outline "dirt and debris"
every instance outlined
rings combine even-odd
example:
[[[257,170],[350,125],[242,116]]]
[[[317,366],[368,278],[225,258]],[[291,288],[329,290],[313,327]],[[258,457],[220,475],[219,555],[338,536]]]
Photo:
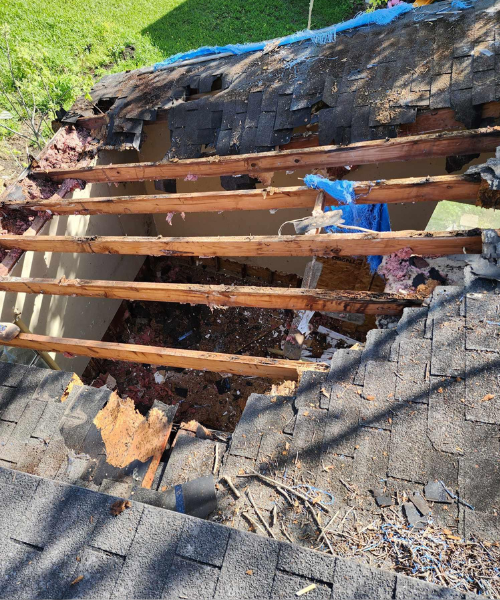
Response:
[[[465,592],[473,592],[494,598],[500,598],[500,579],[497,574],[500,561],[500,542],[484,540],[474,536],[466,540],[454,530],[435,524],[434,513],[440,510],[434,503],[428,504],[421,494],[402,489],[387,491],[382,488],[372,491],[386,495],[392,501],[374,512],[366,512],[357,502],[361,492],[355,484],[339,479],[340,484],[348,490],[351,504],[338,506],[331,499],[329,493],[311,486],[302,485],[289,474],[265,476],[251,469],[240,469],[236,484],[240,497],[234,504],[236,511],[233,519],[242,514],[251,531],[270,537],[269,532],[259,525],[256,513],[252,511],[252,505],[247,501],[246,486],[251,486],[254,495],[259,495],[258,483],[277,492],[271,499],[275,509],[268,521],[266,510],[264,517],[272,529],[273,536],[323,552],[359,561],[370,566],[392,571]]]
[[[159,451],[162,443],[171,428],[171,423],[159,409],[155,408],[150,409],[146,417],[142,416],[135,408],[135,404],[130,398],[122,399],[113,391],[106,405],[95,417],[94,423],[101,434],[106,450],[107,462],[115,467],[122,468],[137,460],[145,462]]]
[[[415,293],[422,298],[428,297],[435,287],[443,285],[456,285],[463,284],[463,270],[466,263],[458,258],[429,256],[423,257],[414,254],[410,247],[400,249],[395,253],[383,257],[382,263],[378,269],[378,274],[385,278],[385,291],[396,293]]]
[[[110,508],[110,512],[113,516],[117,516],[119,515],[127,509],[131,507],[131,503],[129,500],[121,499],[113,503]]]
[[[232,307],[228,308],[152,302],[124,301],[103,339],[109,341],[276,358],[280,352],[293,318],[293,311]],[[144,412],[155,400],[178,405],[176,422],[189,421],[194,418],[207,428],[231,432],[238,422],[249,395],[253,393],[268,394],[281,383],[257,378],[140,364],[92,359],[82,377],[87,384],[102,387],[111,375],[115,379],[118,395],[132,398],[140,412]],[[243,266],[236,262],[223,271],[210,270],[203,262],[187,266],[184,259],[149,257],[135,280],[160,282],[241,285],[243,279],[235,271]],[[311,321],[313,331],[306,341],[307,358],[314,360],[320,358],[329,344],[327,335],[317,331],[321,326],[341,332],[345,323],[317,312]],[[254,285],[269,285],[269,280],[262,280],[249,274],[258,272],[257,268],[247,265],[243,280]],[[287,277],[275,274],[273,286],[286,285]],[[364,334],[352,333],[350,327],[349,336],[364,340]],[[281,391],[295,384],[283,381]],[[265,277],[272,277],[266,270]]]

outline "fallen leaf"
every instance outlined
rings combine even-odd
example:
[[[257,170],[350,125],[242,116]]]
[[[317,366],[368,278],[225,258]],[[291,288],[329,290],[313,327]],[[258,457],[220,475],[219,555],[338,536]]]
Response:
[[[253,575],[253,571],[252,569],[248,569],[246,572],[247,575]]]
[[[492,400],[495,397],[494,394],[487,394],[482,398],[481,402],[484,402]]]
[[[127,500],[118,500],[112,504],[110,508],[110,511],[113,516],[117,516],[123,512],[126,509],[131,507],[131,502]]]
[[[77,584],[83,580],[83,575],[80,575],[72,581],[70,585],[74,585]]]
[[[375,400],[375,396],[371,395],[367,395],[366,397],[365,395],[366,400],[373,401]]]
[[[437,389],[438,393],[443,393],[443,388],[441,387]]]

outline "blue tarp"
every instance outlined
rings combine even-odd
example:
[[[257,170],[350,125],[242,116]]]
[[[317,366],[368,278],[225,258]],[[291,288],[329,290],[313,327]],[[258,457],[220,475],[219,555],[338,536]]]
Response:
[[[269,44],[279,41],[278,47],[305,40],[320,44],[328,43],[334,40],[337,33],[371,24],[386,25],[398,17],[413,9],[411,4],[403,3],[394,7],[362,13],[352,19],[323,29],[312,31],[306,30],[278,39],[246,44],[231,44],[223,46],[206,46],[186,52],[173,55],[154,65],[154,71],[174,63],[199,57],[219,54],[228,52],[237,55],[262,50]]]
[[[329,206],[325,207],[325,211],[342,209],[342,217],[346,225],[355,226],[376,231],[391,231],[388,208],[386,204],[369,204],[357,205],[355,202],[355,191],[354,193],[355,182],[344,180],[337,180],[333,181],[317,175],[305,175],[304,182],[309,188],[320,189],[337,200],[340,206]],[[382,260],[382,256],[369,256],[368,261],[372,273],[376,271]],[[344,229],[341,227],[330,226],[325,228],[329,233],[342,231],[352,233],[354,231]]]

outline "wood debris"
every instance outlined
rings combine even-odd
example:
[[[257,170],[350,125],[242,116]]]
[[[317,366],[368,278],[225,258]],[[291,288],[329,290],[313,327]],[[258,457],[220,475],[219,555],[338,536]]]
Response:
[[[110,512],[113,516],[117,516],[121,514],[124,510],[130,508],[131,506],[131,501],[121,499],[116,501],[112,504],[110,508]]]
[[[115,467],[123,468],[135,460],[145,462],[156,454],[169,431],[171,423],[159,409],[153,408],[149,411],[147,417],[142,416],[135,408],[134,402],[129,398],[123,400],[114,392],[110,397],[106,406],[95,416],[94,423],[100,432],[106,448],[107,462]]]

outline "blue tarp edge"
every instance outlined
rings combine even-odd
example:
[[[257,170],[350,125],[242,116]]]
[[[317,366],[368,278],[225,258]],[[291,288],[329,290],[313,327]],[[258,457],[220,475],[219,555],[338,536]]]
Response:
[[[312,41],[319,44],[332,42],[338,33],[351,29],[373,24],[382,25],[387,25],[400,16],[412,10],[412,4],[403,3],[391,8],[379,9],[372,12],[364,12],[347,21],[318,30],[305,30],[282,38],[247,44],[231,44],[223,46],[204,46],[194,50],[173,55],[153,66],[155,71],[175,63],[200,57],[230,52],[235,55],[262,50],[268,45],[278,42],[278,47],[301,41]]]

